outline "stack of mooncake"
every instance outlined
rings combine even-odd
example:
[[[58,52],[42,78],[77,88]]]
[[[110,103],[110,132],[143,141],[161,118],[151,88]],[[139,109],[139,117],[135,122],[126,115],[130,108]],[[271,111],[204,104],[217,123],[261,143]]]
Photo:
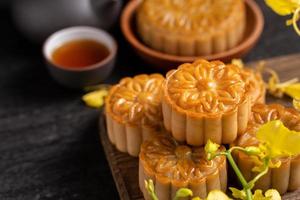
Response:
[[[206,159],[204,145],[210,140],[221,145],[220,150],[226,149],[222,145],[255,146],[260,144],[256,137],[256,132],[261,125],[269,121],[279,119],[290,129],[300,131],[300,115],[295,110],[285,108],[279,105],[265,105],[265,86],[260,73],[231,64],[227,65],[219,61],[209,62],[200,58],[193,63],[187,63],[180,65],[177,69],[169,71],[164,78],[161,74],[142,75],[122,79],[119,84],[112,87],[107,98],[105,107],[108,134],[111,142],[120,151],[133,156],[139,156],[139,184],[146,200],[150,198],[144,186],[144,180],[153,179],[157,195],[160,200],[168,200],[173,198],[177,189],[183,187],[192,189],[194,195],[203,198],[207,196],[208,192],[214,189],[227,190],[227,175],[226,158],[218,157],[210,161]],[[142,0],[136,14],[136,21],[137,31],[142,41],[151,48],[169,54],[183,56],[200,56],[227,51],[236,46],[244,36],[246,24],[246,12],[244,0]],[[282,163],[280,168],[272,169],[255,185],[263,190],[275,187],[281,194],[289,190],[294,190],[300,187],[300,156],[279,158]],[[248,156],[242,153],[235,153],[234,157],[247,180],[251,179],[256,175],[252,170],[254,164]]]
[[[217,157],[209,162],[206,158],[204,147],[208,139],[220,145],[259,146],[259,141],[255,138],[256,132],[261,125],[269,121],[279,119],[290,129],[300,131],[300,115],[297,111],[275,104],[265,106],[265,86],[260,74],[250,69],[242,68],[232,64],[225,64],[219,61],[208,61],[200,59],[192,63],[181,64],[177,69],[169,71],[164,78],[161,74],[139,75],[132,78],[124,78],[116,85],[112,87],[107,98],[105,107],[106,113],[108,135],[111,142],[120,151],[135,156],[139,156],[139,180],[140,188],[146,200],[150,198],[144,186],[144,181],[150,179],[154,180],[155,190],[160,200],[172,199],[178,189],[183,187],[192,189],[194,195],[204,198],[211,190],[216,189],[226,191],[227,185],[227,170],[225,157]],[[300,156],[279,158],[282,163],[281,167],[272,169],[257,183],[256,187],[264,190],[275,188],[282,194],[289,190],[294,190],[300,187]],[[242,172],[249,181],[256,175],[251,170],[255,164],[247,155],[237,152],[234,156]],[[224,150],[225,146],[221,146],[220,151]]]

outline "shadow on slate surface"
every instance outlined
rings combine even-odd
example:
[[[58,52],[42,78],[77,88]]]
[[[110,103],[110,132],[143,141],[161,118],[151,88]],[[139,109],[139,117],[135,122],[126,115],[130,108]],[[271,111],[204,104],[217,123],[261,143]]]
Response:
[[[40,47],[29,43],[16,31],[9,16],[9,10],[0,7],[0,22],[4,28],[1,32],[0,65],[0,181],[0,200],[7,200],[27,200],[47,199],[51,200],[70,199],[113,199],[118,199],[118,197],[109,168],[99,141],[97,123],[98,111],[86,108],[80,100],[82,92],[70,91],[63,88],[56,84],[48,74],[40,53]]]

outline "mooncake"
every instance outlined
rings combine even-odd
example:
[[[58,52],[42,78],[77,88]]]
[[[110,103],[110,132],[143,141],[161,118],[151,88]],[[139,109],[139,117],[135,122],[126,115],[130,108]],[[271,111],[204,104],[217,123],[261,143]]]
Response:
[[[248,121],[250,114],[252,94],[249,90],[247,83],[242,77],[242,69],[233,64],[227,65],[220,61],[214,61],[210,62],[202,59],[198,59],[193,63],[186,63],[181,65],[177,70],[173,70],[167,73],[166,81],[164,81],[162,102],[164,126],[173,136],[177,141],[186,142],[190,145],[199,146],[206,144],[209,139],[218,144],[228,144],[232,142],[241,134],[246,130]]]
[[[130,78],[131,77],[124,78],[116,85],[111,88],[105,102],[105,107],[107,127],[108,136],[111,143],[115,145],[118,150],[122,152],[127,152],[133,156],[138,156],[140,150],[140,146],[143,141],[151,137],[154,132],[162,127],[162,113],[161,104],[162,84],[164,80],[163,76],[159,74],[155,74],[147,75],[143,74]]]
[[[139,182],[140,188],[143,193],[146,200],[151,200],[145,188],[144,181],[151,179],[153,180],[155,187],[155,192],[160,200],[172,200],[176,191],[180,188],[188,188],[192,190],[194,195],[203,198],[212,190],[216,189],[226,191],[227,183],[227,179],[226,158],[222,156],[217,157],[210,161],[206,160],[206,155],[203,147],[192,147],[184,144],[180,144],[169,135],[167,134],[158,134],[146,141],[142,144],[139,159]],[[225,148],[221,146],[220,150],[225,150]]]
[[[245,31],[246,23],[246,14],[244,0],[217,0],[213,1],[209,0],[143,0],[137,11],[137,29],[142,41],[153,49],[170,54],[184,56],[193,56],[206,55],[223,52],[236,46],[242,39]]]
[[[246,84],[246,90],[250,93],[251,99],[251,104],[253,105],[259,103],[265,103],[266,88],[261,73],[252,69],[244,67],[242,70],[241,76],[244,81]]]

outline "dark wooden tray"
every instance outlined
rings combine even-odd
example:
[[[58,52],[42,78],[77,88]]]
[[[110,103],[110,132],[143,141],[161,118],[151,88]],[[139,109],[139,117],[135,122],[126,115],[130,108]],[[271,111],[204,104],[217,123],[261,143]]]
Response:
[[[143,198],[142,194],[139,189],[138,184],[138,159],[130,156],[126,154],[118,152],[114,146],[110,144],[106,131],[104,115],[101,112],[100,121],[100,139],[103,147],[115,181],[116,186],[118,190],[119,194],[121,200],[142,200]],[[300,54],[292,54],[294,55],[283,56],[269,59],[265,60],[267,66],[277,71],[283,81],[291,78],[300,77]],[[291,99],[287,98],[277,99],[267,96],[267,102],[274,102],[283,104],[287,106],[291,106]],[[288,200],[300,200],[300,190],[294,192],[283,195],[283,199]],[[256,61],[246,66],[255,66]]]

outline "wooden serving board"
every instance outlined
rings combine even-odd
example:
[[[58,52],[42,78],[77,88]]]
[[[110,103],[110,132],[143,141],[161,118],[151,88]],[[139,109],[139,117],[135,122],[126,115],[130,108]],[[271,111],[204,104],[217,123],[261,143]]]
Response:
[[[118,152],[116,149],[109,141],[106,131],[104,115],[105,114],[101,113],[100,120],[100,139],[103,147],[114,178],[115,183],[118,190],[119,194],[121,200],[142,200],[143,198],[138,185],[138,159],[130,156],[126,154]],[[300,78],[300,53],[296,54],[268,59],[266,59],[266,66],[271,68],[277,71],[282,81],[297,77]],[[269,103],[274,102],[283,104],[287,106],[291,106],[291,99],[287,97],[280,99],[276,99],[270,96],[267,96],[267,102]],[[288,200],[300,200],[300,190],[283,195],[283,199]],[[255,66],[257,62],[252,62],[246,66]]]

